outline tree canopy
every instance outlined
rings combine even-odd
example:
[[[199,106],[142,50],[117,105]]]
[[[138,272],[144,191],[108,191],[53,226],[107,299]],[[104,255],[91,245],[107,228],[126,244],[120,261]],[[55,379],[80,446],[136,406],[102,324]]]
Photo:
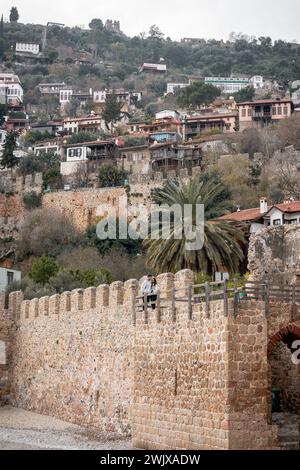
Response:
[[[19,161],[17,157],[15,155],[15,151],[17,147],[17,133],[15,132],[10,132],[6,135],[6,139],[5,141],[1,159],[1,167],[3,168],[12,169],[18,165]]]
[[[177,101],[180,106],[197,108],[202,105],[207,105],[213,102],[222,92],[216,87],[210,84],[206,84],[202,82],[196,82],[191,85],[181,90],[177,98]]]
[[[19,18],[19,15],[17,7],[12,7],[10,11],[10,22],[13,23],[18,22]]]

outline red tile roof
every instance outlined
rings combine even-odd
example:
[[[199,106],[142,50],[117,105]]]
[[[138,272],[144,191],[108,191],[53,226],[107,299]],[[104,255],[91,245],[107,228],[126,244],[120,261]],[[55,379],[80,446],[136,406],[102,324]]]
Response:
[[[287,99],[269,99],[261,100],[249,101],[238,103],[237,102],[237,106],[248,105],[252,105],[267,104],[288,103],[292,103],[292,100],[289,98],[285,98]]]
[[[300,201],[291,201],[293,202],[288,202],[274,205],[273,208],[276,208],[283,212],[284,213],[293,213],[300,212]],[[270,208],[269,213],[272,208]]]
[[[246,221],[251,221],[256,220],[262,217],[261,213],[260,212],[260,208],[251,208],[253,209],[248,209],[240,211],[225,215],[219,218],[222,220],[235,221],[241,221],[239,222]]]
[[[276,208],[285,213],[293,213],[300,212],[300,201],[295,201],[293,202],[288,202],[274,205],[268,209],[267,213],[261,214],[260,208],[253,208],[239,211],[220,217],[221,220],[235,221],[242,222],[253,221],[258,220],[262,217],[269,214],[272,209]]]

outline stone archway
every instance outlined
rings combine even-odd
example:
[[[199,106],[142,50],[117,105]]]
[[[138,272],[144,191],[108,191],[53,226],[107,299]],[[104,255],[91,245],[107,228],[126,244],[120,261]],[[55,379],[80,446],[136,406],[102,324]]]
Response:
[[[270,355],[274,349],[278,344],[278,343],[282,342],[291,350],[292,350],[292,346],[295,340],[300,340],[300,326],[294,324],[290,324],[285,327],[281,328],[275,335],[273,335],[269,341],[268,346],[268,356],[271,356]]]
[[[292,355],[294,350],[293,345],[295,341],[300,340],[300,326],[294,324],[290,324],[280,329],[269,341],[268,346],[269,382],[270,412],[270,417],[273,424],[278,424],[278,435],[279,443],[283,448],[294,449],[299,449],[300,437],[299,433],[300,419],[300,364],[295,364],[292,359]]]

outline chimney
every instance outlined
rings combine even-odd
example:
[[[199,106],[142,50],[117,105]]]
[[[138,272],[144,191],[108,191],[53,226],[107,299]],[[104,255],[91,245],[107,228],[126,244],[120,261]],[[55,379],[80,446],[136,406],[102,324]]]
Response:
[[[263,197],[260,200],[260,212],[261,214],[265,214],[268,210],[268,207],[267,198]]]

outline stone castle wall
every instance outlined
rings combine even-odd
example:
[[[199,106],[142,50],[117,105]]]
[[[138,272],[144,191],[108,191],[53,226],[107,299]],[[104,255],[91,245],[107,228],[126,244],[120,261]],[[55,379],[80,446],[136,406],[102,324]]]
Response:
[[[6,172],[2,172],[0,175],[0,191],[3,193],[15,193],[19,194],[33,191],[39,193],[42,191],[43,181],[42,173],[36,173],[24,176],[16,177],[12,177],[10,173]]]
[[[133,444],[137,447],[149,449],[267,449],[276,448],[277,428],[268,423],[270,400],[270,392],[268,380],[268,325],[262,303],[248,301],[241,305],[237,316],[233,316],[233,305],[230,301],[228,316],[224,314],[224,305],[222,300],[212,302],[209,313],[205,304],[194,305],[192,319],[189,319],[187,304],[178,308],[175,323],[170,309],[165,311],[160,322],[153,314],[147,322],[140,318],[136,328],[134,365],[135,369],[134,381],[135,389],[133,415]],[[184,273],[179,273],[175,279],[175,287],[181,275],[180,286],[188,284],[188,279],[183,280]],[[174,281],[170,275],[168,281],[170,290],[173,286]]]
[[[133,349],[134,329],[132,319],[132,293],[137,283],[129,281],[124,285],[118,282],[111,285],[81,290],[32,301],[23,301],[20,293],[14,294],[10,300],[16,304],[16,329],[12,340],[13,354],[10,371],[11,391],[11,403],[15,406],[49,415],[56,416],[68,421],[105,430],[128,434],[131,428],[130,407],[133,395]]]
[[[21,293],[10,294],[9,310],[0,309],[7,326],[0,330],[0,341],[8,341],[9,357],[9,381],[7,381],[7,365],[0,369],[0,377],[6,381],[4,396],[10,390],[10,403],[15,406],[64,419],[68,421],[108,431],[132,434],[134,446],[151,449],[266,449],[277,448],[277,427],[270,424],[270,392],[268,356],[284,336],[300,332],[300,305],[292,312],[290,304],[270,303],[269,317],[266,316],[265,303],[251,300],[241,302],[235,315],[233,300],[229,300],[227,314],[223,300],[210,301],[209,309],[206,303],[194,304],[191,312],[187,302],[175,302],[173,310],[172,293],[174,288],[179,289],[178,297],[186,297],[193,281],[193,272],[185,270],[175,274],[163,274],[157,278],[162,292],[161,312],[150,310],[146,313],[136,306],[134,301],[139,289],[139,283],[135,280],[65,293],[24,302]],[[12,316],[13,328],[9,327]]]
[[[11,318],[9,312],[4,310],[4,296],[0,294],[0,407],[9,403],[10,385],[8,366],[10,364],[11,360],[10,335],[11,335]]]
[[[12,237],[17,237],[18,233],[18,228],[23,218],[26,213],[26,209],[23,202],[23,198],[24,194],[31,192],[41,193],[42,189],[42,174],[38,173],[22,177],[12,178],[11,175],[4,175],[0,174],[0,238],[2,239]]]

